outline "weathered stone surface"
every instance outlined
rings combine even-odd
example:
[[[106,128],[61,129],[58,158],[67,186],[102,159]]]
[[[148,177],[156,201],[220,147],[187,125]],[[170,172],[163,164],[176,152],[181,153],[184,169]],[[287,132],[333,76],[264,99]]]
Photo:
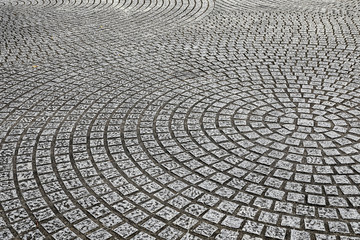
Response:
[[[360,2],[356,0],[238,0],[140,1],[116,0],[112,1],[0,0],[0,239],[282,239],[359,239],[360,224]]]

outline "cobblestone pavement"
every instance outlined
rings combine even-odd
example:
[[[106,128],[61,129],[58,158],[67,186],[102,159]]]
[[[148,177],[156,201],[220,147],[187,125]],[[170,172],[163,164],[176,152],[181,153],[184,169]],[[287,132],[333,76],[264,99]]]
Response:
[[[4,0],[0,1],[0,239],[188,239],[223,239],[360,240],[360,0],[215,0]]]

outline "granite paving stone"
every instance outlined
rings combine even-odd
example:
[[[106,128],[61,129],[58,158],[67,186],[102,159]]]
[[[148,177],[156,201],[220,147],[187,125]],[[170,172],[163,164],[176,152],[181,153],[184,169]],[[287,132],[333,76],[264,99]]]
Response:
[[[360,240],[360,2],[356,0],[219,0],[66,0],[0,0],[0,239],[172,239],[201,239]]]

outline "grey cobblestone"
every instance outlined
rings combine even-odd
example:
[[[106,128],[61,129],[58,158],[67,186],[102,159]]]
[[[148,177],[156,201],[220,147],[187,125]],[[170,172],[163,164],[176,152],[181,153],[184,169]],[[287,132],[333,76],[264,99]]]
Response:
[[[360,239],[360,136],[359,31],[360,2],[355,0],[241,0],[137,1],[119,0],[71,1],[0,0],[0,210],[0,239],[264,239],[315,240],[332,239],[349,240]]]

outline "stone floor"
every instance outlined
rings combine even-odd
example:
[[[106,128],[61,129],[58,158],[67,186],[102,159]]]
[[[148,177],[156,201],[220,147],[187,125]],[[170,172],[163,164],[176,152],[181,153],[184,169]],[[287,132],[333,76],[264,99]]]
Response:
[[[223,239],[360,240],[360,0],[61,0],[0,0],[0,239],[142,239]]]

